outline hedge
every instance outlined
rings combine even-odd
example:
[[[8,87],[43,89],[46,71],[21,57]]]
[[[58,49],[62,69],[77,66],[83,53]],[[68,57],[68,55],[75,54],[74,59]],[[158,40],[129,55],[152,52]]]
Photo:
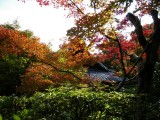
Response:
[[[7,120],[63,120],[126,120],[136,120],[143,118],[150,119],[154,118],[155,119],[159,119],[160,113],[156,112],[158,107],[156,107],[155,111],[153,105],[146,103],[147,100],[145,95],[140,96],[133,94],[117,92],[112,92],[108,93],[101,91],[94,91],[90,88],[86,88],[80,89],[69,86],[71,87],[67,87],[53,88],[49,89],[48,92],[44,93],[37,92],[37,93],[30,97],[23,96],[19,97],[15,96],[8,96],[10,97],[2,96],[0,98],[0,115],[2,119]]]

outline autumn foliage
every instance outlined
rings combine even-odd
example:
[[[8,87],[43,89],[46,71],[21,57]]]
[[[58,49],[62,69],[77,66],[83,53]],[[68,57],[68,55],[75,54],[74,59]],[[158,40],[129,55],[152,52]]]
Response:
[[[0,56],[1,60],[5,61],[9,65],[15,64],[16,62],[15,60],[19,61],[20,62],[20,63],[17,63],[16,68],[20,70],[16,71],[20,73],[14,73],[14,71],[13,70],[13,75],[15,74],[19,74],[17,78],[15,79],[19,79],[19,84],[21,80],[21,84],[15,85],[16,89],[18,88],[18,89],[22,88],[22,86],[27,87],[24,91],[27,91],[27,89],[31,91],[34,91],[41,86],[46,86],[52,83],[53,82],[43,78],[42,77],[48,66],[46,67],[45,68],[43,64],[37,67],[33,64],[35,61],[35,65],[38,59],[44,59],[47,53],[48,54],[50,52],[49,48],[44,44],[39,42],[39,38],[33,37],[28,38],[26,34],[20,31],[14,29],[10,29],[3,27],[5,26],[0,26],[0,41],[1,39],[0,46],[0,52],[1,50]],[[17,59],[14,60],[13,57],[12,58],[8,56],[11,56],[15,56]],[[24,67],[17,67],[21,65],[22,64],[20,64],[21,62]],[[23,61],[20,61],[21,59],[19,58],[23,58]],[[23,68],[24,69],[22,73],[21,70],[21,69]],[[11,86],[4,86],[8,88]],[[26,79],[28,80],[26,85]],[[15,81],[13,80],[9,80],[13,82]],[[36,86],[37,87],[32,87],[32,86]],[[7,56],[10,58],[6,58]],[[35,67],[33,70],[33,66]],[[35,72],[36,70],[37,72],[37,73]],[[32,80],[31,82],[29,81]],[[20,85],[21,87],[19,88]],[[25,75],[25,79],[24,77]]]
[[[111,69],[115,69],[120,76],[127,74],[132,68],[133,64],[130,57],[132,55],[135,53],[139,56],[143,52],[144,46],[140,45],[137,36],[136,30],[131,33],[130,38],[125,37],[120,31],[122,31],[131,26],[126,16],[124,19],[120,19],[119,16],[126,12],[133,2],[133,0],[126,0],[128,1],[120,0],[102,0],[104,1],[97,0],[93,0],[88,3],[83,0],[37,0],[36,1],[39,5],[44,6],[52,5],[56,8],[62,7],[65,9],[69,10],[68,17],[75,17],[75,26],[71,28],[67,31],[67,35],[66,39],[57,52],[52,52],[47,45],[41,43],[38,37],[34,37],[31,33],[29,37],[27,31],[22,31],[18,30],[13,27],[0,26],[0,55],[1,63],[6,69],[10,68],[13,72],[5,74],[8,75],[14,74],[14,70],[11,69],[13,64],[21,65],[18,68],[14,65],[15,69],[19,69],[16,72],[16,76],[14,80],[19,79],[17,83],[13,89],[16,89],[18,92],[33,93],[36,91],[41,91],[45,90],[48,86],[53,85],[59,85],[66,81],[77,83],[82,82],[88,67],[88,66],[92,65],[98,61],[105,61]],[[149,13],[153,8],[158,10],[160,2],[156,0],[151,1],[145,0],[134,0],[136,5],[134,13],[141,17]],[[143,26],[143,34],[146,40],[146,42],[150,43],[149,39],[150,39],[152,35],[154,26],[147,24]],[[92,54],[89,52],[94,48],[98,48],[98,55]],[[130,74],[133,76],[138,74],[138,71],[135,66],[135,70]],[[146,54],[141,55],[144,61],[146,56]],[[120,51],[120,45],[123,48]],[[3,77],[3,81],[7,78]],[[92,11],[88,10],[89,7]],[[107,38],[108,35],[111,39]],[[8,80],[12,81],[11,79]]]
[[[14,54],[20,56],[25,56],[28,62],[28,66],[25,69],[23,74],[19,76],[21,83],[16,89],[18,93],[19,92],[30,94],[34,93],[36,91],[43,91],[51,85],[58,86],[62,83],[70,81],[72,83],[83,83],[83,76],[84,78],[88,67],[92,65],[98,61],[106,61],[109,66],[113,69],[117,70],[117,75],[121,76],[123,75],[122,68],[120,60],[120,55],[119,48],[116,40],[110,40],[106,38],[102,38],[98,36],[96,37],[87,45],[85,41],[81,38],[76,37],[72,36],[65,40],[65,42],[60,46],[60,50],[56,52],[52,52],[45,44],[39,42],[39,39],[32,36],[28,38],[25,34],[17,30],[13,30],[5,28],[6,27],[1,27],[1,39],[4,46],[1,45],[1,51],[3,51],[1,54],[1,59],[7,55]],[[133,31],[129,40],[121,34],[116,35],[119,40],[122,47],[123,53],[123,61],[124,59],[126,74],[131,69],[133,64],[129,55],[130,55],[136,52],[138,56],[142,52],[142,48],[137,43],[137,36]],[[148,38],[152,33],[152,25],[144,25],[143,30],[145,37]],[[95,45],[95,43],[97,48],[101,51],[98,55],[90,54],[91,45]],[[67,72],[73,73],[82,80],[77,80],[73,75]],[[131,75],[137,74],[137,68],[135,68]],[[2,34],[4,30],[4,34]]]
[[[28,37],[26,32],[13,29],[6,28],[5,26],[0,26],[0,41],[1,39],[0,46],[0,59],[10,66],[15,64],[16,69],[18,69],[17,73],[13,71],[12,75],[17,74],[17,77],[13,81],[12,79],[6,80],[11,82],[12,84],[16,80],[20,81],[18,83],[14,85],[14,89],[19,93],[24,93],[31,94],[35,92],[36,91],[43,91],[47,88],[52,85],[61,85],[59,84],[69,81],[67,82],[79,83],[83,82],[82,80],[85,73],[89,64],[93,64],[96,59],[96,57],[95,57],[89,53],[83,40],[82,39],[80,43],[78,38],[74,38],[67,42],[62,45],[60,50],[56,52],[52,52],[46,44],[40,43],[39,38],[32,36]],[[9,84],[5,86],[4,85],[5,89],[13,85]],[[76,52],[80,50],[84,50],[80,52]],[[0,92],[4,92],[2,89]],[[3,62],[0,63],[4,64]],[[76,79],[79,78],[79,80]],[[22,71],[23,68],[23,73]],[[9,75],[11,74],[10,72]],[[5,77],[4,80],[5,82]]]

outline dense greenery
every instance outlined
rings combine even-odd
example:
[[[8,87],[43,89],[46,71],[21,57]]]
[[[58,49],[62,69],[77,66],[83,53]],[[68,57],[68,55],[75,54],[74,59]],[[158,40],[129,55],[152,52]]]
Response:
[[[30,63],[28,58],[27,58],[23,55],[19,56],[15,55],[8,55],[0,59],[0,64],[1,68],[2,68],[4,69],[0,69],[0,95],[10,95],[16,92],[16,88],[20,85],[21,81],[20,80],[20,76],[24,74],[25,70],[29,65]]]
[[[160,3],[156,0],[150,1],[139,0],[135,1],[137,3],[134,14],[130,13],[129,12],[123,20],[118,19],[117,15],[122,15],[130,7],[134,0],[123,1],[125,0],[91,0],[89,6],[83,4],[84,0],[68,0],[36,0],[41,5],[54,5],[54,7],[63,7],[69,10],[70,15],[75,16],[75,26],[67,31],[67,36],[59,51],[53,52],[47,45],[40,42],[38,37],[35,37],[30,30],[20,31],[16,20],[13,24],[8,24],[0,25],[0,65],[2,69],[0,69],[0,120],[74,120],[160,120],[160,65],[160,59],[159,55],[160,51],[159,47],[160,33],[160,20],[158,17],[158,12]],[[135,79],[126,82],[130,84],[125,84],[125,78],[118,86],[116,81],[112,83],[112,79],[106,80],[108,84],[103,86],[101,80],[93,79],[86,76],[87,68],[93,64],[99,62],[105,61],[110,64],[110,68],[115,68],[117,71],[117,75],[122,76],[127,79],[133,69],[133,78],[139,77],[139,95],[135,92],[137,81],[135,86]],[[130,27],[129,20],[135,28],[131,35],[131,40],[120,34],[124,28]],[[142,27],[140,19],[144,15],[150,13],[154,22],[149,25],[147,24]],[[92,47],[96,47],[101,51],[97,54],[90,54]],[[86,13],[85,8],[92,8],[94,12]],[[140,12],[139,17],[133,15],[138,11]],[[132,60],[132,56],[134,58],[135,52],[138,56]],[[140,60],[143,65],[139,65]],[[116,22],[116,26],[112,25]],[[116,90],[122,92],[115,92]]]
[[[142,118],[149,119],[160,119],[160,114],[157,112],[160,110],[160,106],[159,102],[156,102],[156,106],[147,99],[145,95],[138,95],[126,93],[121,93],[113,92],[107,93],[103,91],[93,91],[93,89],[89,88],[78,89],[78,88],[71,86],[64,86],[59,88],[52,88],[48,89],[48,92],[44,93],[39,92],[35,94],[31,97],[21,96],[22,97],[12,96],[9,97],[3,96],[0,97],[0,112],[3,119],[9,119],[7,120],[13,119],[18,120],[22,119],[23,120],[55,120],[53,119],[60,120],[92,120],[99,119],[114,120],[112,119],[119,120],[132,120],[130,119],[138,120]]]
[[[7,120],[55,120],[95,120],[99,119],[110,120],[131,120],[129,119],[139,120],[144,119],[149,120],[151,119],[156,120],[160,119],[160,98],[159,94],[160,88],[160,63],[157,62],[154,72],[153,83],[152,89],[150,94],[142,94],[138,95],[132,90],[135,90],[135,85],[133,89],[128,85],[127,90],[125,89],[121,90],[124,92],[115,92],[108,88],[108,92],[100,90],[100,85],[99,83],[94,86],[90,87],[80,88],[78,81],[76,84],[68,85],[64,84],[64,86],[52,88],[49,89],[44,92],[37,92],[31,96],[26,96],[28,91],[25,93],[25,90],[33,91],[32,94],[36,91],[40,91],[40,89],[35,89],[38,85],[39,81],[34,82],[34,79],[28,79],[32,77],[40,79],[43,84],[39,84],[39,86],[42,86],[44,91],[47,88],[44,83],[45,81],[44,77],[48,79],[54,79],[57,77],[50,77],[47,70],[50,71],[49,67],[39,64],[30,64],[37,61],[32,56],[28,56],[22,49],[20,55],[18,50],[18,52],[13,51],[11,46],[11,50],[14,54],[2,47],[1,51],[5,52],[1,55],[0,66],[4,69],[0,69],[0,96],[0,115],[0,119]],[[20,90],[22,96],[16,96],[18,95],[16,90],[22,82],[20,78],[25,77],[24,74],[26,75],[26,80],[30,80],[29,85]],[[23,85],[27,85],[27,82],[23,82]],[[44,75],[44,70],[48,74]],[[27,74],[27,72],[31,72],[33,74]],[[68,81],[70,80],[70,77],[67,77]],[[1,46],[3,46],[3,42],[1,42]],[[59,76],[65,77],[60,74]],[[37,45],[40,45],[37,41]],[[65,80],[61,78],[60,80]],[[22,94],[25,94],[24,97]],[[22,43],[19,45],[23,45]],[[8,53],[4,51],[8,51]],[[52,56],[56,54],[54,53]],[[73,58],[73,56],[70,57]]]

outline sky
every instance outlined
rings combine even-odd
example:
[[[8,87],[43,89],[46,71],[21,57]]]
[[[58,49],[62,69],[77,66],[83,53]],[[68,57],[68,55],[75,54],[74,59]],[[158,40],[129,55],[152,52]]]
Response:
[[[42,6],[44,7],[39,6],[37,2],[34,2],[37,0],[29,0],[25,3],[22,2],[17,0],[0,0],[0,24],[3,24],[8,22],[11,23],[15,20],[19,20],[18,21],[21,27],[21,30],[25,30],[28,29],[32,31],[33,31],[34,35],[40,38],[41,42],[43,42],[47,44],[50,43],[52,44],[52,50],[58,50],[60,44],[64,42],[61,40],[60,39],[66,36],[66,31],[70,28],[74,26],[74,19],[72,18],[68,18],[64,15],[67,15],[67,12],[61,8],[56,9],[51,6]],[[143,23],[145,23],[151,20],[144,18],[142,20]],[[131,8],[130,11],[133,11]]]
[[[73,26],[74,26],[74,22],[73,18],[68,18],[65,16],[67,12],[62,9],[56,9],[52,7],[54,6],[42,6],[44,7],[39,6],[37,2],[30,0],[25,3],[22,2],[17,0],[0,0],[0,24],[8,23],[12,23],[13,21],[17,19],[21,27],[21,30],[25,30],[28,29],[32,31],[33,31],[34,35],[40,38],[40,41],[46,43],[47,45],[50,41],[52,44],[52,48],[53,50],[57,50],[62,42],[61,38],[65,37],[66,31]]]

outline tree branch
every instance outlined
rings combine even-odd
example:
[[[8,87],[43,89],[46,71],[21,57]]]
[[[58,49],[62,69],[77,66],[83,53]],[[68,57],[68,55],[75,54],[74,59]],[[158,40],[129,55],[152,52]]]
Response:
[[[136,34],[137,34],[138,40],[140,44],[143,48],[143,52],[146,52],[146,60],[145,62],[143,71],[141,72],[141,76],[140,76],[142,80],[141,81],[139,88],[138,93],[142,92],[143,93],[149,93],[150,91],[150,89],[153,83],[153,74],[155,63],[158,59],[158,50],[160,38],[159,33],[160,35],[160,21],[158,17],[158,11],[156,10],[152,10],[151,13],[152,18],[154,22],[154,32],[150,38],[149,42],[147,42],[143,34],[142,27],[140,22],[137,16],[135,16],[131,13],[129,13],[128,12],[127,17],[131,22],[134,25]]]
[[[124,63],[123,58],[123,52],[122,47],[117,36],[116,35],[116,39],[114,39],[106,35],[105,34],[106,38],[111,39],[112,39],[118,42],[118,43],[120,54],[121,59],[120,60],[121,62],[124,75],[125,80],[124,78],[123,80],[123,84],[124,83],[126,78],[128,78],[125,76],[127,76]]]
[[[120,83],[116,89],[116,91],[119,91],[123,86],[127,77],[129,76],[132,71],[138,63],[140,60],[141,62],[141,59],[143,55],[146,51],[149,45],[149,44],[148,42],[140,56],[136,61],[130,70],[123,79],[121,83]]]
[[[154,32],[151,38],[152,39],[157,39],[157,36],[159,40],[160,26],[160,19],[158,17],[158,11],[156,10],[151,10],[150,15],[151,15],[154,22]]]
[[[130,74],[133,70],[137,64],[141,59],[143,55],[146,51],[149,45],[149,41],[144,48],[143,51],[140,56],[139,59],[138,58],[136,62],[135,62],[133,66],[127,74],[125,73],[124,72],[124,77],[122,81],[121,83],[120,81],[120,83],[115,90],[118,91],[122,88],[124,84],[126,79]],[[109,37],[111,36],[105,35],[106,38],[111,39],[116,41],[117,37],[116,39]],[[126,69],[124,67],[124,63],[121,61],[122,62],[123,70]],[[121,57],[122,55],[122,47],[120,47],[121,51],[120,49],[121,53]],[[123,60],[123,58],[120,59]],[[120,46],[121,46],[121,45],[120,44]]]
[[[86,15],[85,14],[76,4],[76,3],[71,0],[70,1],[77,9],[82,15]]]
[[[43,60],[37,56],[32,54],[32,57],[33,55],[36,59],[38,61],[52,67],[54,69],[60,72],[62,72],[70,74],[74,77],[79,80],[83,80],[77,76],[73,73],[67,70],[62,70],[47,62]],[[23,52],[28,54],[28,52],[24,50],[20,47],[14,42],[14,43],[18,49],[19,49]]]
[[[47,62],[46,62],[43,60],[39,58],[38,57],[39,60],[37,61],[39,61],[49,66],[50,66],[56,70],[60,72],[68,73],[75,77],[76,79],[81,80],[83,80],[77,76],[73,73],[67,70],[63,70],[59,69],[51,64]]]
[[[147,42],[143,34],[143,31],[142,26],[140,22],[140,21],[137,16],[133,15],[132,13],[129,13],[125,16],[129,19],[127,20],[131,20],[129,21],[134,25],[136,34],[137,34],[138,39],[140,44],[143,48],[144,49],[147,44]]]

